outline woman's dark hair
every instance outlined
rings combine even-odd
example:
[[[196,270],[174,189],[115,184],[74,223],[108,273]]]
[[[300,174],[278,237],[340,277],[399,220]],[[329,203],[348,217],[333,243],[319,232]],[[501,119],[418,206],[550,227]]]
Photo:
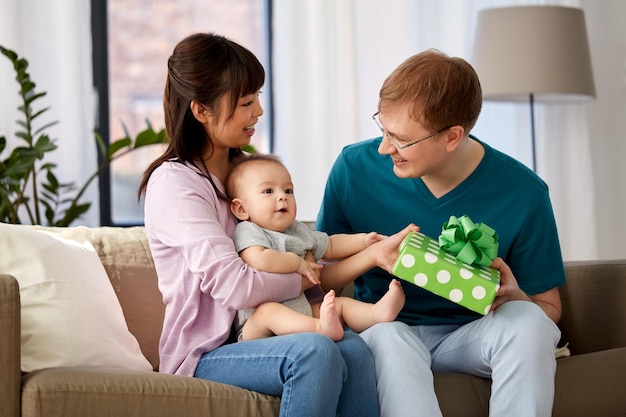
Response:
[[[167,160],[176,159],[181,162],[194,162],[201,160],[206,149],[213,150],[213,141],[193,114],[190,107],[192,100],[200,103],[216,114],[226,111],[228,115],[227,119],[233,116],[239,99],[243,96],[256,93],[260,90],[265,80],[265,72],[260,62],[252,52],[237,43],[222,36],[211,33],[197,33],[189,36],[178,43],[168,61],[168,69],[164,92],[164,118],[168,144],[166,151],[151,164],[144,173],[138,192],[139,196],[146,191],[148,180],[153,171]],[[220,98],[226,94],[230,94],[229,108],[223,109],[219,108]],[[231,160],[243,153],[239,148],[231,148],[229,156]],[[221,199],[226,197],[215,188]]]

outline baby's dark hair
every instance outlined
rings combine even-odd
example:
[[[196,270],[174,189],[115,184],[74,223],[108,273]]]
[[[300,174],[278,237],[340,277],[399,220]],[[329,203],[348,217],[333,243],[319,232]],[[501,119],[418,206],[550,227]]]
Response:
[[[235,166],[231,171],[226,180],[225,185],[227,195],[231,200],[237,197],[239,193],[238,186],[238,181],[241,176],[242,167],[244,167],[254,162],[268,162],[275,163],[287,169],[278,156],[271,154],[265,154],[258,153],[254,154],[244,154],[234,159],[233,162]]]

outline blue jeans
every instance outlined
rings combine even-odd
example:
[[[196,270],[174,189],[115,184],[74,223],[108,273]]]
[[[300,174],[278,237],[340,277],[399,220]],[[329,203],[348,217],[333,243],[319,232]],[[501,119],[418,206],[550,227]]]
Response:
[[[379,415],[374,364],[370,350],[361,338],[354,333],[346,332],[344,339],[337,343],[323,335],[306,333],[273,337],[225,345],[203,355],[196,368],[195,377],[233,385],[270,395],[281,396],[280,416],[318,417],[351,416],[375,417]]]
[[[554,395],[554,377],[556,369],[555,348],[560,336],[559,329],[536,304],[524,301],[511,301],[502,305],[495,311],[482,318],[461,326],[409,326],[400,322],[378,324],[366,330],[360,334],[370,348],[375,358],[381,415],[385,417],[410,417],[418,415],[425,417],[440,417],[441,413],[434,389],[433,372],[460,372],[492,379],[490,405],[490,416],[550,417]]]

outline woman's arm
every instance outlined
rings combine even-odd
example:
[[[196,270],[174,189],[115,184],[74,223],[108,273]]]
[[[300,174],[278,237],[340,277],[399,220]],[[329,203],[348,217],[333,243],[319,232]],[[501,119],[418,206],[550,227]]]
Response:
[[[308,262],[296,254],[291,252],[282,252],[261,246],[250,246],[240,252],[240,256],[247,264],[260,271],[278,273],[297,273],[304,276],[315,285],[319,284],[318,274],[314,271],[322,269],[322,266],[316,263]]]
[[[266,301],[283,301],[297,296],[302,289],[302,277],[297,274],[277,274],[261,272],[245,264],[238,254],[231,238],[236,222],[227,203],[218,199],[209,181],[201,176],[189,166],[173,162],[165,162],[151,177],[146,198],[145,224],[159,273],[159,281],[172,295],[179,291],[196,291],[208,294],[218,303],[233,309],[251,308]],[[178,196],[174,204],[172,195]]]

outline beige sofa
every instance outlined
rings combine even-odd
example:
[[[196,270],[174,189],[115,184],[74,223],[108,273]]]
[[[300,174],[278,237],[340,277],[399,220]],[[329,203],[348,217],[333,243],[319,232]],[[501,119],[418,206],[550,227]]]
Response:
[[[143,352],[156,372],[140,372],[111,368],[49,368],[22,374],[20,368],[20,296],[18,283],[13,276],[0,273],[0,416],[8,417],[27,416],[91,417],[100,416],[278,416],[280,399],[231,386],[201,380],[158,373],[158,342],[164,309],[157,286],[157,279],[143,227],[125,228],[97,227],[90,229],[90,240],[97,250],[122,307],[129,330],[135,335]],[[568,282],[561,290],[563,317],[560,324],[564,341],[568,341],[571,356],[558,359],[554,416],[581,417],[626,416],[626,397],[624,389],[626,378],[626,260],[570,263],[566,264]],[[445,416],[487,416],[490,387],[489,380],[461,374],[436,374],[435,379],[437,393]]]

